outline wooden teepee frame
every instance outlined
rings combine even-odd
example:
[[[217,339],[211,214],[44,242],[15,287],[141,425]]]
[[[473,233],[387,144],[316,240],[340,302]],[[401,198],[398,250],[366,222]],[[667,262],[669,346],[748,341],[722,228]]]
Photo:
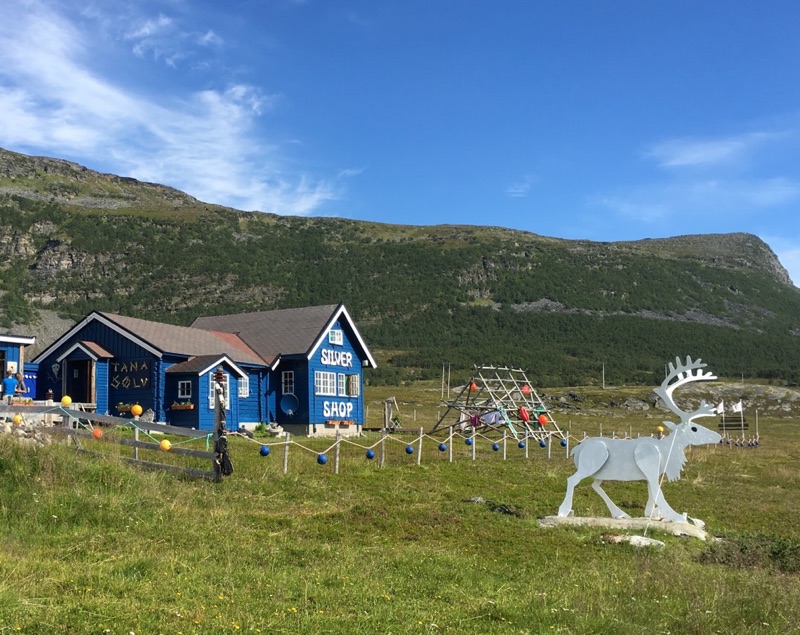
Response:
[[[504,367],[475,366],[473,375],[453,399],[442,400],[441,405],[447,408],[431,431],[454,426],[468,427],[482,433],[491,431],[508,432],[516,439],[525,436],[542,440],[553,434],[562,440],[565,436],[531,384],[523,370]],[[543,425],[538,418],[543,416],[546,420]]]

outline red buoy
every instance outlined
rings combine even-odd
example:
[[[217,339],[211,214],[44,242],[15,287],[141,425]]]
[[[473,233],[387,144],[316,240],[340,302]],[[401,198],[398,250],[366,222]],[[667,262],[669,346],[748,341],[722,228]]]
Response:
[[[530,386],[526,384],[522,386],[521,391],[523,395],[529,395],[531,391]]]
[[[526,423],[530,420],[530,416],[526,408],[524,407],[520,407],[519,410],[519,415],[522,421],[526,422]]]

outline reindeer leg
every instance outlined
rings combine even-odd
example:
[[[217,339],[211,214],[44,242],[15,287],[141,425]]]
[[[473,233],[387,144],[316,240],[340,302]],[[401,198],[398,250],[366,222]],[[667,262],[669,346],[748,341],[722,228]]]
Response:
[[[687,523],[687,513],[681,514],[674,511],[666,501],[660,488],[656,481],[656,504],[660,515],[666,520],[673,522],[678,522]]]
[[[559,507],[557,516],[562,517],[566,517],[573,513],[572,506],[573,493],[576,485],[582,480],[583,476],[579,471],[567,478],[567,489],[564,500]]]
[[[637,465],[644,475],[648,485],[648,502],[645,508],[645,516],[659,517],[672,522],[686,522],[686,515],[680,515],[669,506],[664,497],[659,484],[660,470],[660,452],[655,446],[641,446],[636,449],[634,454]]]
[[[592,487],[600,496],[606,504],[613,518],[617,519],[630,518],[630,516],[613,503],[613,502],[607,495],[601,487],[602,480],[597,479],[592,482]]]
[[[572,502],[574,489],[583,479],[593,475],[604,465],[608,458],[608,450],[604,443],[598,439],[590,439],[577,446],[573,453],[576,465],[576,472],[567,479],[567,489],[565,497],[558,511],[558,516],[567,518],[572,512]]]

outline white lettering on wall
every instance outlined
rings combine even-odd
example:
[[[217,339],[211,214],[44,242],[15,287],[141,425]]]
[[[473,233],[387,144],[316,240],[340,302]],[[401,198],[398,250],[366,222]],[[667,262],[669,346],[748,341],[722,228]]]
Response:
[[[350,352],[345,352],[326,349],[322,349],[321,354],[321,363],[325,365],[345,367],[351,368],[353,365],[353,354]]]
[[[323,401],[323,416],[327,418],[335,417],[342,418],[349,418],[353,412],[354,404],[350,402]]]

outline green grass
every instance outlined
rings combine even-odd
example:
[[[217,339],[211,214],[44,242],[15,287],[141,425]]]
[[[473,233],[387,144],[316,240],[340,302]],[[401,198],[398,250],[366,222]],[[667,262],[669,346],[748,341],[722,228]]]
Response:
[[[540,528],[536,518],[556,513],[572,466],[561,453],[530,449],[530,458],[510,443],[507,461],[481,441],[473,462],[468,447],[456,440],[453,464],[427,440],[420,466],[403,448],[414,437],[393,438],[387,445],[386,468],[364,458],[364,447],[378,439],[374,434],[342,447],[339,474],[314,459],[331,441],[298,439],[309,451],[292,445],[287,476],[282,473],[282,449],[275,445],[269,458],[258,455],[258,444],[242,439],[230,440],[235,474],[217,484],[138,470],[116,459],[77,454],[73,446],[23,447],[6,438],[0,438],[0,633],[452,633],[792,633],[800,616],[799,442],[794,421],[764,420],[761,425],[762,446],[750,450],[714,446],[692,450],[681,480],[663,485],[666,498],[675,509],[704,519],[720,543],[649,534],[666,542],[666,549],[655,551],[605,543],[602,529]],[[609,495],[635,515],[647,497],[643,483],[608,484]],[[576,491],[574,506],[577,515],[608,515],[602,502],[585,482]],[[515,509],[520,516],[503,514],[470,500],[478,496]],[[653,424],[614,420],[603,424],[647,428]]]

